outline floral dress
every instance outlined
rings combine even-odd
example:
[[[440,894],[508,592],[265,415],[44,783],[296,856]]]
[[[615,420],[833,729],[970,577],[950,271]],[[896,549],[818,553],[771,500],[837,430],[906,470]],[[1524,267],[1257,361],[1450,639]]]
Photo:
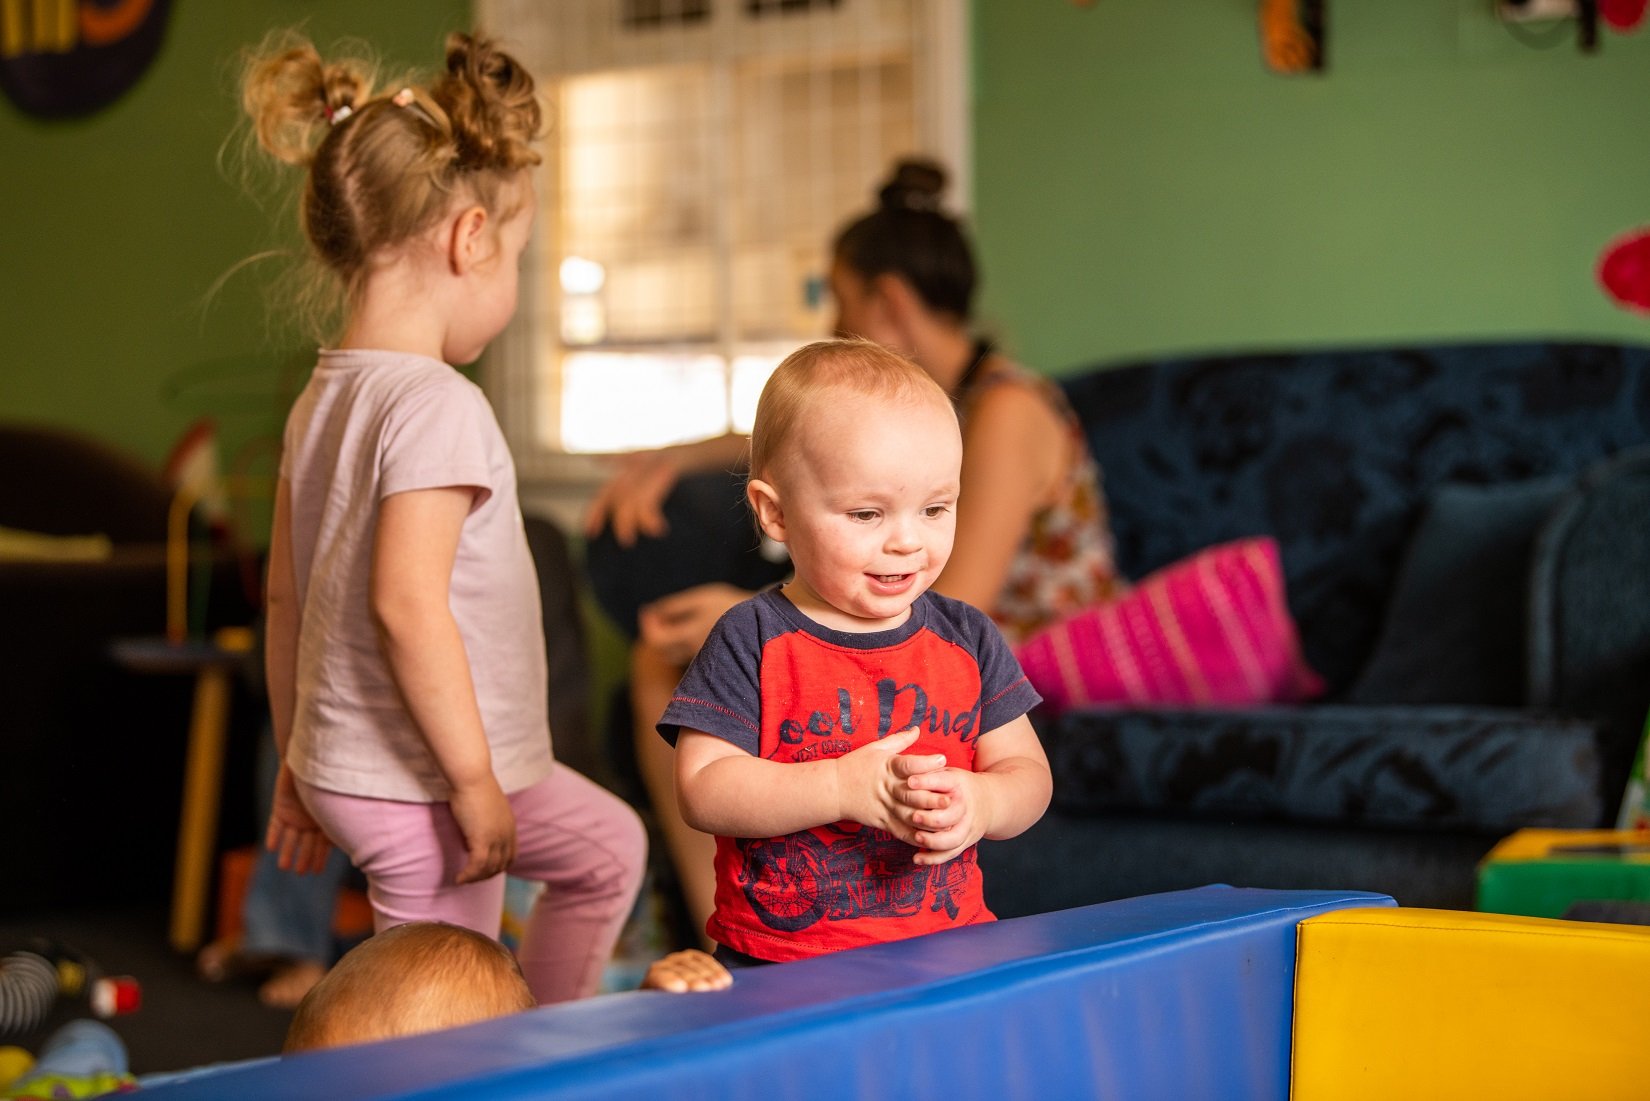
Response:
[[[1072,458],[1055,501],[1033,515],[1030,531],[1015,556],[991,615],[1012,644],[1019,642],[1038,629],[1087,607],[1114,599],[1127,590],[1127,583],[1116,571],[1113,543],[1099,469],[1089,450],[1079,422],[1056,382],[1015,367],[986,374],[970,387],[960,403],[964,417],[985,390],[1002,384],[1031,387],[1053,408],[1070,433]]]

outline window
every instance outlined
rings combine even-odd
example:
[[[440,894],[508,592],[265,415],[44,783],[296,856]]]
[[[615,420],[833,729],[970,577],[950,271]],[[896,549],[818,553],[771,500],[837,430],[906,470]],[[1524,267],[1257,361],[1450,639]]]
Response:
[[[956,183],[955,206],[965,191],[964,0],[501,0],[478,0],[479,20],[536,73],[546,98],[548,127],[535,243],[528,251],[517,318],[489,352],[482,375],[514,450],[526,494],[555,511],[572,510],[601,475],[593,455],[748,430],[760,387],[778,360],[801,343],[826,334],[832,313],[825,292],[828,239],[847,217],[869,208],[874,188],[898,156],[921,152],[946,162]]]

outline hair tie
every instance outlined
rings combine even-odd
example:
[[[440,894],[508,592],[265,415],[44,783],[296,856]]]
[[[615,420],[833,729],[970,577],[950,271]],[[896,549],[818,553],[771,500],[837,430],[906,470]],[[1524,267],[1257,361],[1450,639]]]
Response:
[[[433,113],[423,104],[415,91],[409,87],[403,87],[392,96],[391,100],[395,105],[412,110],[431,126],[439,131],[445,129]]]
[[[335,126],[350,117],[353,113],[353,109],[348,103],[334,108],[330,106],[324,108],[324,114],[328,123]]]

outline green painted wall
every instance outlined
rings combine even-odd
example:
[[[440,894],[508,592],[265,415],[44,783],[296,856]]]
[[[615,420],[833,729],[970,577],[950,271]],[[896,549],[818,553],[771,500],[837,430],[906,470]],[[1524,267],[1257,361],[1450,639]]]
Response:
[[[217,166],[218,151],[237,120],[236,54],[274,28],[301,24],[321,44],[349,35],[369,40],[396,67],[435,65],[447,30],[469,25],[466,0],[398,0],[393,4],[342,4],[313,0],[236,0],[232,2],[176,2],[162,51],[139,84],[113,105],[85,119],[47,122],[26,116],[0,94],[0,253],[5,271],[0,303],[0,415],[77,426],[157,463],[191,420],[207,412],[220,419],[226,458],[277,433],[292,389],[313,355],[293,337],[268,338],[262,301],[266,270],[235,275],[208,303],[208,290],[240,261],[272,241],[274,212],[262,210]]]
[[[1628,36],[1602,32],[1600,52],[1582,56],[1568,27],[1545,49],[1516,37],[1494,18],[1492,0],[1328,0],[1329,68],[1324,76],[1278,77],[1261,65],[1252,0],[1099,0],[1086,9],[1058,0],[974,0],[976,116],[974,220],[986,278],[982,315],[1027,362],[1060,374],[1085,363],[1167,352],[1538,334],[1650,340],[1650,319],[1617,309],[1596,287],[1592,270],[1602,245],[1629,229],[1650,224],[1650,26]]]
[[[1084,9],[1062,0],[975,0],[975,226],[987,276],[982,314],[1027,362],[1055,372],[1099,360],[1185,350],[1534,334],[1650,339],[1650,321],[1614,308],[1592,282],[1592,264],[1605,241],[1650,219],[1650,32],[1606,36],[1597,56],[1580,56],[1568,38],[1546,49],[1521,43],[1491,17],[1491,0],[1330,0],[1330,71],[1322,77],[1277,78],[1260,65],[1251,0],[1100,0]],[[213,282],[271,239],[273,219],[217,168],[218,148],[234,123],[233,56],[272,27],[304,23],[320,42],[350,33],[377,43],[391,62],[431,64],[444,31],[468,22],[466,0],[402,0],[394,5],[345,5],[315,0],[238,0],[234,4],[178,2],[161,56],[139,85],[115,105],[85,120],[42,123],[0,98],[0,337],[0,414],[77,425],[157,462],[186,424],[204,412],[220,418],[228,452],[272,437],[311,354],[298,339],[266,335],[262,269],[234,275],[208,303]]]

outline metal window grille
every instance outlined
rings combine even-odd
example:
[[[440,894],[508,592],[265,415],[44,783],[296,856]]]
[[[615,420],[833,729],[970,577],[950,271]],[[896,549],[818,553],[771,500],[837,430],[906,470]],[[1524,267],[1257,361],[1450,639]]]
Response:
[[[541,207],[517,320],[490,352],[484,375],[526,478],[589,478],[589,465],[565,459],[568,454],[625,450],[748,428],[757,393],[774,363],[798,344],[825,334],[831,317],[824,291],[828,239],[846,218],[868,208],[875,186],[898,156],[927,152],[961,169],[962,0],[526,0],[478,0],[479,22],[534,70],[545,93],[550,123],[539,187]]]

